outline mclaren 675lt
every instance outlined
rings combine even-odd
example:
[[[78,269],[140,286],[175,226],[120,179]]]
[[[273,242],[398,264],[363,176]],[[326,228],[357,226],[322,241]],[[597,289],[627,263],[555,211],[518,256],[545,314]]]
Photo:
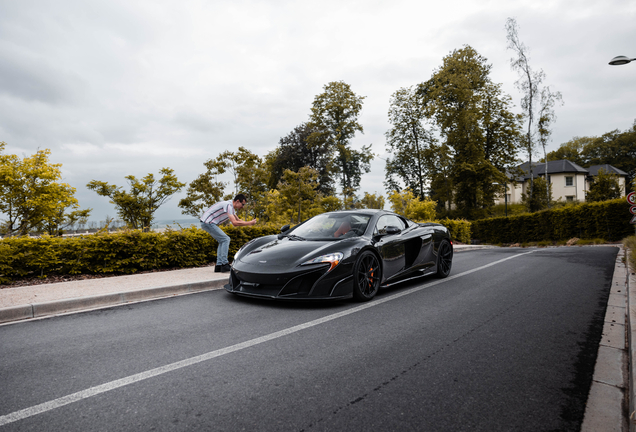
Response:
[[[280,234],[257,238],[245,244],[235,255],[226,290],[237,295],[261,298],[319,300],[353,298],[359,301],[370,301],[381,288],[418,277],[433,275],[443,278],[450,274],[453,256],[453,246],[448,229],[441,224],[431,223],[417,223],[392,212],[381,210],[348,210],[320,214],[290,229],[288,225],[283,227]]]

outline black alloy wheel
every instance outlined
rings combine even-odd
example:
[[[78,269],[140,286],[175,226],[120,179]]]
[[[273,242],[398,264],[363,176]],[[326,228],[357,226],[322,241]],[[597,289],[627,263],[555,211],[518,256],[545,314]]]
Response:
[[[371,252],[367,251],[362,253],[358,259],[354,268],[354,281],[353,294],[355,299],[359,301],[367,301],[372,299],[377,293],[379,289],[381,280],[381,268],[380,263],[376,255]]]
[[[442,278],[446,278],[450,273],[452,266],[453,250],[451,244],[447,240],[443,240],[440,244],[438,249],[437,262],[437,277]]]

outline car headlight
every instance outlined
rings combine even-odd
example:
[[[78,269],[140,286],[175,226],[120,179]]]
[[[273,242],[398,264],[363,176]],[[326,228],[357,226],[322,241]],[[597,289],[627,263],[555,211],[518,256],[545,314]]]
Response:
[[[343,258],[343,254],[339,252],[335,252],[337,253],[333,253],[317,257],[303,263],[302,265],[318,264],[323,263],[330,263],[330,267],[328,271],[330,271],[336,266],[337,266],[342,259]]]

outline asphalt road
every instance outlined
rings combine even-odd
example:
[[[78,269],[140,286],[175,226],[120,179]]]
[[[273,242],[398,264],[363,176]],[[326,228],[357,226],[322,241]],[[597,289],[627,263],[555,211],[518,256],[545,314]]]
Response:
[[[203,430],[226,431],[364,431],[574,431],[580,428],[601,333],[617,247],[542,249],[489,249],[456,254],[451,277],[443,280],[428,278],[387,290],[368,303],[343,302],[322,304],[275,303],[236,298],[221,290],[0,327],[0,430],[33,431]]]

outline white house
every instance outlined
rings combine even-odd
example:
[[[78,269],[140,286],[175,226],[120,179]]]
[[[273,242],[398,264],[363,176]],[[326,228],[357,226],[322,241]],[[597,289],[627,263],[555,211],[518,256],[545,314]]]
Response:
[[[533,163],[533,178],[548,176],[548,181],[552,186],[552,199],[556,200],[584,202],[591,185],[601,169],[608,173],[612,173],[618,176],[619,185],[624,196],[625,194],[625,182],[628,174],[621,170],[610,165],[597,165],[585,168],[567,160],[559,160],[546,163]],[[496,204],[504,204],[507,198],[507,203],[522,203],[521,195],[526,194],[530,184],[530,163],[524,163],[518,167],[522,174],[515,176],[509,174],[510,181],[506,186],[506,198],[503,194],[496,200]]]

